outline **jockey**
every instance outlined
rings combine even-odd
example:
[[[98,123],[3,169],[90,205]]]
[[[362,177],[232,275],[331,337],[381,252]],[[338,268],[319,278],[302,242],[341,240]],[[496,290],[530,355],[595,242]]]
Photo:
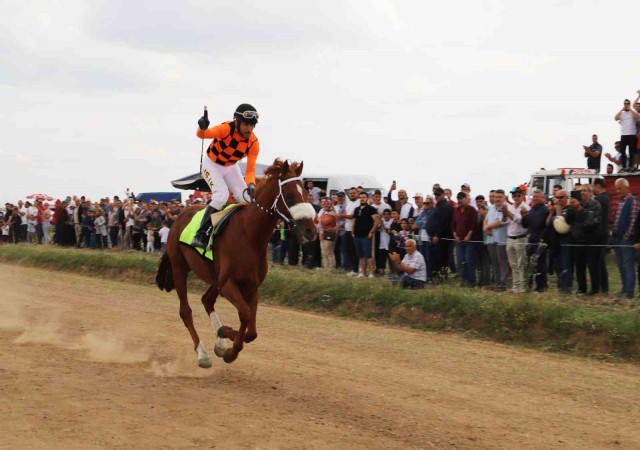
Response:
[[[208,114],[206,110],[198,122],[197,136],[202,139],[214,139],[207,151],[207,158],[203,158],[201,170],[203,178],[210,187],[212,194],[211,200],[206,209],[198,230],[191,244],[195,247],[206,248],[209,242],[208,233],[211,225],[210,216],[221,209],[227,201],[230,189],[236,201],[244,201],[244,190],[248,192],[250,199],[254,197],[255,185],[255,167],[259,149],[259,142],[253,131],[258,121],[259,115],[254,107],[248,104],[240,104],[234,113],[234,120],[209,128]],[[243,180],[240,168],[235,164],[247,156],[246,174]]]

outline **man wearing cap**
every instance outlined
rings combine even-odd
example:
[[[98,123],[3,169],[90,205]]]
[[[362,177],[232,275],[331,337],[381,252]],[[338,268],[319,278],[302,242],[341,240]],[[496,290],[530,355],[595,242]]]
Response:
[[[416,192],[413,197],[415,205],[415,208],[413,217],[413,221],[409,221],[409,225],[410,231],[417,243],[418,250],[421,251],[421,240],[419,231],[419,227],[416,223],[416,220],[423,210],[424,208],[424,196],[421,192]]]
[[[573,263],[571,249],[571,236],[569,226],[566,222],[566,218],[569,208],[569,197],[566,190],[560,189],[554,193],[554,197],[549,208],[551,215],[549,219],[549,230],[547,236],[549,244],[550,259],[557,277],[557,285],[560,292],[567,293],[571,293],[573,281]]]
[[[527,241],[528,230],[522,225],[523,216],[525,218],[530,208],[524,201],[524,193],[521,189],[517,188],[512,193],[513,204],[508,204],[504,212],[508,220],[506,249],[509,263],[512,273],[512,289],[514,293],[525,293],[525,270]]]
[[[470,205],[477,210],[477,205],[475,199],[471,194],[470,186],[469,183],[464,182],[461,186],[461,192],[465,193],[468,196],[469,200],[469,205]]]
[[[434,196],[436,200],[436,204],[433,214],[427,223],[426,228],[427,234],[431,237],[431,241],[434,248],[434,259],[433,272],[442,272],[448,265],[449,249],[453,236],[451,224],[453,209],[445,197],[443,188],[436,188],[434,191]]]
[[[527,255],[531,259],[532,269],[533,273],[526,282],[530,285],[535,282],[534,292],[543,292],[548,288],[547,273],[547,258],[546,243],[540,241],[546,240],[545,235],[549,223],[551,219],[549,211],[546,205],[546,200],[542,190],[538,188],[534,188],[532,192],[532,206],[526,215],[522,216],[522,226],[528,230],[528,240]]]
[[[452,227],[453,236],[458,245],[458,266],[462,273],[462,286],[474,287],[476,283],[475,264],[475,256],[476,254],[475,243],[471,242],[477,223],[478,211],[469,204],[469,196],[462,191],[457,194],[458,205],[453,211],[451,227]]]

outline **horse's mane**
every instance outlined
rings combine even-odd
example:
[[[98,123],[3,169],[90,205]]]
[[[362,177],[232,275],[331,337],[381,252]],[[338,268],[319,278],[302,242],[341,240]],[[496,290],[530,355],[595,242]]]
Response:
[[[285,161],[276,157],[273,164],[264,170],[263,174],[267,179],[276,178],[278,177],[284,165]],[[297,162],[290,162],[289,165],[290,170],[296,171],[300,164]]]

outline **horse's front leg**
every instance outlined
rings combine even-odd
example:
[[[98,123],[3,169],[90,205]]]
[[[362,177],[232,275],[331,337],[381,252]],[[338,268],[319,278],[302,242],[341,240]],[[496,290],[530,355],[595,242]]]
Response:
[[[223,360],[227,363],[231,363],[237,358],[240,351],[242,351],[247,327],[251,319],[251,310],[244,298],[243,294],[237,285],[233,282],[227,282],[222,289],[222,295],[234,305],[238,312],[240,323],[239,329],[233,340],[233,346],[224,353]]]
[[[211,285],[202,297],[202,302],[208,315],[209,315],[212,325],[216,334],[216,339],[214,347],[214,352],[218,357],[222,357],[227,349],[226,335],[233,330],[228,327],[223,327],[223,326],[215,310],[215,305],[218,294],[217,286]]]
[[[249,343],[255,340],[257,337],[256,319],[257,313],[258,299],[257,290],[251,294],[247,300],[250,308],[251,314],[250,320],[248,326],[247,332],[244,341],[245,343]]]

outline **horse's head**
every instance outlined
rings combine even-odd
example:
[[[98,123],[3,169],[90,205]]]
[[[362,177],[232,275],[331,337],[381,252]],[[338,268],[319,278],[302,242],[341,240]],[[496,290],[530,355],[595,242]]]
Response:
[[[299,163],[294,162],[290,164],[286,161],[276,160],[272,166],[265,171],[269,178],[278,185],[274,206],[275,211],[281,215],[285,221],[294,223],[296,232],[300,242],[315,240],[317,234],[314,220],[316,216],[316,212],[312,205],[307,200],[307,193],[303,185],[301,175],[303,167],[303,163]]]

